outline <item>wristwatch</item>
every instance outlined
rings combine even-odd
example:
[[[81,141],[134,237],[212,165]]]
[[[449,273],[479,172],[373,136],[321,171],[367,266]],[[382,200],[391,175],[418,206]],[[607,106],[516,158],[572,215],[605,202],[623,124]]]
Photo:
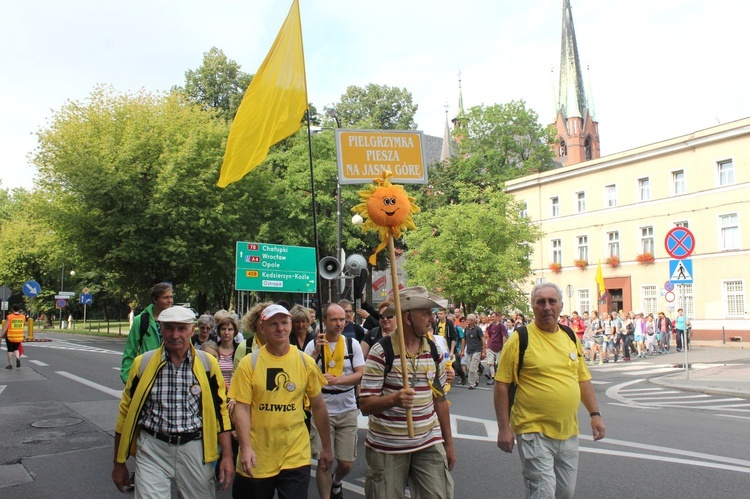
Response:
[[[590,413],[590,417],[594,417],[597,416],[602,417],[601,412],[597,411]]]

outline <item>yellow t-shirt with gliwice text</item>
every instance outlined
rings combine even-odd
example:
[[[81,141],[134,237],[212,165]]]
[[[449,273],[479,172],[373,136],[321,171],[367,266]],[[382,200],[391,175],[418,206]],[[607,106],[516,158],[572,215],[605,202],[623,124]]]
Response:
[[[310,440],[303,411],[305,394],[310,398],[320,395],[322,386],[326,385],[326,381],[310,356],[293,347],[283,356],[274,356],[262,347],[259,352],[255,367],[252,366],[252,354],[246,355],[240,362],[231,384],[229,398],[251,406],[250,417],[250,442],[257,459],[257,467],[252,470],[254,478],[265,478],[275,476],[283,469],[292,469],[311,464]],[[238,452],[236,464],[238,475],[249,476],[242,471],[241,452]]]
[[[517,380],[517,372],[519,348],[519,334],[512,334],[503,349],[495,380],[504,383],[517,382],[517,388],[514,404],[511,409],[510,424],[515,434],[522,434],[539,432],[550,438],[562,440],[578,435],[577,411],[580,404],[580,382],[590,380],[591,376],[582,354],[580,342],[573,343],[565,331],[560,328],[554,333],[548,333],[540,330],[532,323],[527,326],[528,334],[528,342],[520,375]]]

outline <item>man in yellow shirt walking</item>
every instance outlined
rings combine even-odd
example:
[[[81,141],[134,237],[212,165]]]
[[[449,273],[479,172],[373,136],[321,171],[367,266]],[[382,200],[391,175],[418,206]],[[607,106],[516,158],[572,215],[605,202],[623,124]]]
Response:
[[[565,499],[574,497],[578,462],[578,431],[577,411],[581,401],[590,413],[593,438],[599,440],[605,437],[605,428],[591,382],[591,375],[584,360],[580,340],[557,324],[563,306],[562,291],[554,283],[544,283],[534,287],[530,296],[535,320],[523,331],[518,331],[511,336],[503,350],[495,380],[494,402],[498,426],[498,447],[506,453],[512,452],[515,435],[521,460],[527,497]],[[512,407],[509,392],[512,383],[517,386]],[[522,346],[522,335],[527,339]]]

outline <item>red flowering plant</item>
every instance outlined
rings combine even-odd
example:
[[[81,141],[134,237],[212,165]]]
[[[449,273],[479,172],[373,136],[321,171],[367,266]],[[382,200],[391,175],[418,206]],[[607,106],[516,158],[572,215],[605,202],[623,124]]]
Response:
[[[655,260],[654,254],[646,252],[648,253],[644,253],[637,255],[636,259],[640,264],[645,265],[653,264]]]
[[[583,271],[584,269],[585,271],[588,266],[588,261],[583,259],[575,259],[574,261],[574,265]]]
[[[609,257],[606,260],[606,264],[612,268],[616,268],[620,266],[620,258],[614,255]]]
[[[554,273],[560,273],[562,269],[562,265],[559,263],[554,262],[550,264],[549,267]]]

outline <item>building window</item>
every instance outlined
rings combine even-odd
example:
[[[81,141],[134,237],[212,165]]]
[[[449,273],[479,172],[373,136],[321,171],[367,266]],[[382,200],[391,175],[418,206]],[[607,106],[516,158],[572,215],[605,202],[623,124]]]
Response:
[[[519,213],[521,218],[528,218],[528,207],[526,202],[521,202],[520,205],[520,211]]]
[[[560,210],[559,197],[551,197],[550,199],[551,213],[551,217],[559,217],[560,215]]]
[[[684,284],[682,285],[678,285],[678,293],[680,296],[681,301],[680,301],[682,308],[684,308],[685,315],[689,318],[694,318],[694,307],[693,284]]]
[[[560,141],[559,150],[559,155],[560,157],[564,157],[567,156],[567,148],[566,144],[564,140],[562,140]]]
[[[589,289],[579,289],[577,292],[577,310],[581,315],[585,312],[591,312],[591,306]]]
[[[586,203],[585,192],[580,192],[576,193],[576,209],[577,213],[582,213],[586,211]]]
[[[685,177],[684,170],[681,170],[672,172],[672,179],[673,195],[681,195],[686,193],[685,185]]]
[[[649,314],[657,315],[658,293],[656,285],[644,285],[641,287],[642,305],[642,309],[645,317]]]
[[[650,182],[649,178],[642,178],[638,180],[638,201],[646,201],[650,200]]]
[[[615,256],[619,258],[620,256],[619,235],[619,231],[607,232],[607,256]]]
[[[551,241],[552,249],[552,255],[551,260],[553,263],[562,264],[562,245],[560,239],[555,239]]]
[[[641,235],[640,233],[641,244],[640,245],[642,254],[649,253],[653,255],[654,253],[654,241],[653,226],[646,227],[641,227]]]
[[[731,281],[722,281],[723,293],[723,299],[726,317],[744,317],[745,313],[744,292],[743,280],[733,280]]]
[[[722,186],[731,185],[735,183],[734,176],[733,160],[724,160],[717,163],[719,185]]]
[[[586,235],[581,236],[577,236],[577,255],[579,260],[588,261],[588,239]]]
[[[677,221],[679,222],[674,222],[674,227],[683,227],[689,229],[689,225],[688,221]]]
[[[617,207],[617,194],[616,185],[607,185],[605,188],[606,207]]]
[[[737,212],[732,214],[720,215],[720,237],[719,246],[720,250],[735,250],[740,248],[740,236]]]

